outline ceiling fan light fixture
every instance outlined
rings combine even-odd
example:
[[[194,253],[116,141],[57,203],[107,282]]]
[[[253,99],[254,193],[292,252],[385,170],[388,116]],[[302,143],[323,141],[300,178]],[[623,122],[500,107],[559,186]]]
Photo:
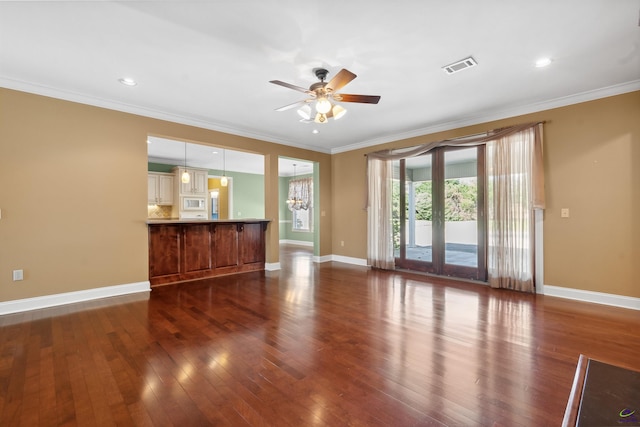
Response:
[[[327,122],[327,118],[326,114],[321,114],[323,113],[318,112],[315,117],[314,122],[321,124],[322,124]]]
[[[297,112],[302,118],[306,120],[310,120],[311,118],[311,108],[309,105],[305,105],[303,106],[297,110]]]
[[[328,99],[326,97],[322,97],[317,99],[316,106],[316,110],[318,113],[323,114],[323,115],[327,113],[331,110],[332,106]]]
[[[332,110],[332,115],[333,113],[334,120],[337,120],[344,116],[347,112],[347,110],[343,108],[343,107],[339,105],[335,105]]]
[[[298,108],[297,113],[302,118],[299,122],[308,123],[312,121],[321,124],[326,123],[330,118],[339,119],[346,114],[346,108],[334,104],[345,102],[371,104],[377,104],[380,100],[381,96],[354,94],[348,94],[340,93],[341,89],[357,77],[355,74],[345,69],[341,69],[329,82],[325,82],[328,72],[325,68],[316,68],[314,73],[320,82],[313,83],[308,89],[278,80],[271,80],[270,83],[274,84],[308,94],[308,98],[276,109],[276,111],[283,111],[295,108]],[[468,59],[475,64],[474,59]]]

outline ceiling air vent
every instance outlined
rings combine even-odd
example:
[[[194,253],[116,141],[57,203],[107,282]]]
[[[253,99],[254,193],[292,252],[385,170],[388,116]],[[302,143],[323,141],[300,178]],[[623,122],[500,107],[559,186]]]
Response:
[[[452,74],[463,70],[477,65],[477,63],[473,57],[469,57],[464,59],[448,65],[443,67],[443,70],[448,74]]]

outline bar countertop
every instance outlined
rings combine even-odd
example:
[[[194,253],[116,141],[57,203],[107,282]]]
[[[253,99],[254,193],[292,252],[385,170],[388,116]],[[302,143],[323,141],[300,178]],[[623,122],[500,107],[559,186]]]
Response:
[[[173,224],[192,224],[215,223],[254,223],[271,222],[271,219],[250,218],[234,219],[224,219],[220,220],[212,219],[147,219],[146,224],[150,225]]]

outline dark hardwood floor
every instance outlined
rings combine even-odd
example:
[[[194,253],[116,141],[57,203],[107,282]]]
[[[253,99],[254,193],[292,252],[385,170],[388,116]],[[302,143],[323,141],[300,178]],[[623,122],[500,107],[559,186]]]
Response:
[[[0,317],[0,426],[108,426],[113,425],[204,426],[208,425],[251,426],[557,426],[561,424],[579,354],[636,370],[640,368],[640,313],[636,311],[492,289],[488,287],[409,274],[379,271],[338,263],[312,264],[309,249],[289,246],[281,255],[281,272],[254,272],[156,288],[148,295],[127,296]]]

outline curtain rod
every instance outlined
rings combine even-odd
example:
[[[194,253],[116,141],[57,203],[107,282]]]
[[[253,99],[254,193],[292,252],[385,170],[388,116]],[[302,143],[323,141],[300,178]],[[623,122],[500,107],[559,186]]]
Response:
[[[366,158],[369,155],[377,153],[388,153],[394,150],[409,150],[429,144],[437,144],[447,142],[463,141],[466,139],[479,138],[477,137],[488,136],[494,132],[503,132],[506,130],[514,128],[526,128],[535,126],[541,124],[547,123],[547,121],[539,121],[535,122],[532,122],[520,124],[493,129],[486,131],[454,138],[446,139],[419,144],[414,146],[394,148],[390,148],[366,153],[364,155]]]

